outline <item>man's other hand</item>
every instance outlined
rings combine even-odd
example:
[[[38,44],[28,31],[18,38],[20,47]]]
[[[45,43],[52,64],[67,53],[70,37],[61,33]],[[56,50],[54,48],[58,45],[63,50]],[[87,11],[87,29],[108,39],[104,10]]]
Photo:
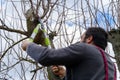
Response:
[[[59,78],[64,78],[66,73],[66,69],[62,66],[58,66],[55,65],[51,66],[51,68],[52,70],[55,75],[61,77]]]

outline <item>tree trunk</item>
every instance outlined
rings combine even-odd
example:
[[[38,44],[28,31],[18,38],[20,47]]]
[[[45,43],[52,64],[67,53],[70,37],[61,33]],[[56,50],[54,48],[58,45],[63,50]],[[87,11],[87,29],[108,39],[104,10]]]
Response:
[[[109,37],[109,41],[113,44],[113,48],[115,52],[115,57],[117,61],[119,72],[120,70],[120,29],[116,29],[118,30],[112,30],[108,33],[110,34]]]

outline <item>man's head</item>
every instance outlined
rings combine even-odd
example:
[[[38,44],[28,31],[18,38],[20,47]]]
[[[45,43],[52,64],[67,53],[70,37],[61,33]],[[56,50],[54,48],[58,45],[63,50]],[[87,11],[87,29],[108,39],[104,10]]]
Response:
[[[85,42],[86,43],[95,45],[100,47],[105,50],[105,49],[107,45],[108,34],[107,34],[105,30],[99,27],[91,27],[87,29],[87,31],[83,34],[81,38],[81,42]]]

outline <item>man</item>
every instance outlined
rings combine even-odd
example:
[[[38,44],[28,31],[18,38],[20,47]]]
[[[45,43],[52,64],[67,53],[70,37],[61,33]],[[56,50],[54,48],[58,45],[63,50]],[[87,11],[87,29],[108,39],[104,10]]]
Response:
[[[115,57],[114,51],[113,48],[112,43],[108,42],[107,41],[107,46],[105,50],[105,52],[107,52],[110,56],[111,61],[112,60],[116,67],[116,71],[117,75],[116,73],[116,79],[119,80],[120,80],[120,77],[118,76],[120,76],[118,68],[118,66],[114,57]],[[65,68],[64,68],[60,66],[51,66],[52,72],[57,76],[63,75],[61,76],[64,77],[65,76],[65,72],[66,72]]]
[[[101,28],[95,27],[90,27],[92,28],[88,28],[88,30],[83,34],[81,38],[81,42],[76,43],[64,48],[58,49],[48,49],[47,47],[39,46],[34,43],[31,43],[27,41],[23,41],[22,46],[23,50],[26,50],[29,56],[31,56],[36,61],[45,66],[56,65],[65,65],[66,69],[66,73],[65,80],[116,80],[116,76],[115,73],[116,73],[113,62],[110,59],[108,54],[104,52],[104,51],[107,45],[107,40],[108,36],[106,32]]]

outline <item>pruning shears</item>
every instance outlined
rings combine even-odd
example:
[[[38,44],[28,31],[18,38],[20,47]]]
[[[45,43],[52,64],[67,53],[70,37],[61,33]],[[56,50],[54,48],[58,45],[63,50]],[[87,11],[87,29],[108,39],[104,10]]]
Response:
[[[42,29],[43,34],[45,39],[44,38],[45,44],[48,48],[52,48],[51,45],[51,43],[46,31],[44,26],[43,23],[39,17],[39,21],[38,19],[39,23],[40,24],[36,24],[38,25],[34,28],[33,33],[32,33],[30,38],[28,39],[32,42],[33,42],[35,37],[37,34],[40,28],[41,31]]]

